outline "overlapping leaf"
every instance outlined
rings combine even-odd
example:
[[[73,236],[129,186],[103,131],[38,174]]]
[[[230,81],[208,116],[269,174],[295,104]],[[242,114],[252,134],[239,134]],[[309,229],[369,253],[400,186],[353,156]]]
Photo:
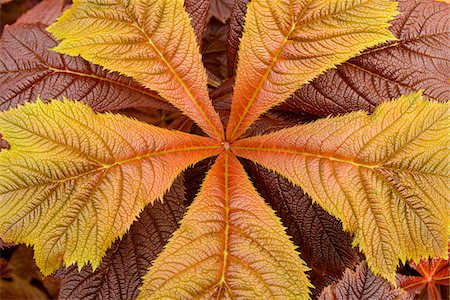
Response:
[[[274,208],[288,229],[288,234],[292,235],[296,245],[300,246],[301,252],[310,267],[317,267],[331,273],[341,273],[347,268],[352,268],[358,261],[357,251],[351,247],[351,240],[350,236],[342,231],[342,224],[316,204],[312,203],[311,199],[298,187],[292,186],[288,180],[275,173],[269,171],[260,166],[253,164],[250,167],[251,173],[255,179],[257,186],[265,200]]]
[[[208,12],[210,4],[210,0],[200,0],[202,1],[194,0],[185,0],[184,3],[186,10],[192,18],[191,22],[194,29],[197,37],[197,41],[198,45],[202,46],[202,38],[206,27],[207,21]]]
[[[311,282],[315,287],[312,291],[314,297],[320,295],[322,289],[330,283],[326,278],[340,279],[345,268],[351,268],[359,261],[358,252],[351,245],[351,237],[342,231],[342,224],[335,218],[322,209],[319,205],[312,203],[311,199],[298,187],[294,186],[286,179],[275,173],[255,164],[250,164],[249,171],[255,181],[257,189],[261,192],[261,196],[268,202],[287,227],[287,233],[292,236],[295,243],[301,251],[301,256],[308,264],[311,269],[309,273]]]
[[[426,294],[428,300],[445,300],[445,294],[440,292],[440,288],[445,286],[450,287],[450,268],[449,261],[439,258],[435,258],[431,259],[421,259],[419,263],[409,262],[409,265],[416,270],[421,276],[408,276],[400,274],[397,274],[397,282],[398,286],[407,291],[411,298],[414,298],[418,295],[422,295]]]
[[[176,232],[162,253],[156,260],[146,276],[141,290],[140,299],[164,299],[168,298],[187,299],[195,298],[210,299],[268,299],[272,298],[283,299],[307,299],[309,282],[303,271],[307,270],[285,233],[279,220],[254,189],[238,160],[231,153],[227,152],[220,155],[206,177],[200,192],[181,223],[180,229]]]
[[[0,41],[0,86],[0,109],[4,110],[29,101],[34,101],[39,95],[45,99],[63,96],[76,99],[80,99],[87,103],[96,111],[114,110],[137,106],[148,106],[170,110],[171,106],[163,101],[154,93],[134,82],[130,79],[117,73],[111,73],[78,57],[71,57],[67,55],[61,55],[48,49],[58,45],[51,35],[45,31],[45,24],[25,24],[23,25],[14,25],[7,28]]]
[[[243,139],[234,143],[232,147],[235,154],[252,160],[281,174],[300,187],[330,213],[342,220],[344,228],[354,234],[354,241],[366,255],[370,267],[376,273],[395,283],[395,271],[399,260],[410,258],[417,260],[422,256],[445,257],[447,253],[447,244],[450,222],[450,216],[444,208],[450,206],[448,182],[449,178],[449,141],[445,134],[449,132],[450,105],[423,100],[419,92],[380,105],[371,116],[364,112],[356,112],[343,116],[285,129],[268,135]]]
[[[132,77],[138,82],[155,91],[194,120],[208,135],[218,138],[223,138],[223,130],[220,120],[209,99],[206,85],[207,81],[205,70],[201,63],[201,58],[196,40],[196,36],[191,26],[190,19],[181,1],[158,0],[150,3],[143,0],[131,1],[112,1],[76,0],[71,9],[66,11],[58,21],[47,29],[62,42],[53,50],[74,56],[79,55],[91,62]]]
[[[376,276],[372,273],[365,262],[362,262],[354,272],[348,269],[345,271],[343,279],[336,284],[330,286],[325,289],[319,298],[319,300],[361,300],[365,299],[369,300],[407,300],[406,294],[403,290],[394,288],[391,284]]]
[[[77,263],[80,268],[89,261],[95,269],[108,248],[118,236],[122,236],[142,209],[149,203],[161,198],[181,171],[196,162],[220,152],[220,146],[211,139],[158,128],[118,115],[94,113],[86,104],[64,100],[45,104],[40,101],[7,111],[0,114],[0,131],[12,149],[0,151],[0,235],[4,240],[34,245],[36,262],[45,275],[57,269],[63,260],[67,265]]]
[[[2,253],[2,257],[7,257],[7,260],[0,257],[0,295],[1,299],[10,300],[21,299],[31,300],[54,299],[58,296],[59,288],[59,280],[50,276],[44,277],[34,263],[33,254],[34,254],[32,249],[23,245],[19,245],[6,254]]]
[[[301,1],[285,0],[279,1],[269,0],[251,1],[248,6],[244,33],[239,48],[238,64],[232,110],[226,136],[233,142],[264,112],[285,100],[298,88],[330,68],[353,57],[366,48],[394,38],[387,28],[388,23],[396,13],[396,2],[389,0],[327,1],[323,0]]]
[[[93,273],[88,266],[79,272],[75,266],[57,273],[61,279],[61,291],[59,295],[59,299],[136,299],[142,281],[141,277],[145,275],[152,261],[162,249],[168,239],[177,228],[184,212],[184,186],[182,178],[176,180],[170,190],[164,197],[163,203],[157,202],[152,205],[148,205],[140,215],[138,220],[134,222],[129,231],[120,241],[116,241],[108,251],[98,268]]]
[[[332,69],[299,90],[282,107],[286,109],[296,111],[305,111],[323,116],[331,114],[338,114],[361,109],[372,111],[381,102],[421,89],[426,97],[441,101],[448,101],[450,97],[450,85],[448,80],[450,71],[450,37],[449,24],[450,5],[432,0],[399,0],[399,7],[400,15],[392,22],[391,30],[398,40],[382,44],[363,52],[363,54],[343,64],[336,69]]]
[[[235,2],[230,19],[230,27],[227,39],[228,48],[227,46],[228,63],[228,73],[231,77],[235,72],[235,68],[237,61],[237,54],[240,41],[242,34],[245,17],[247,10],[247,6],[250,1],[248,0],[239,0]]]
[[[202,51],[202,60],[204,65],[207,70],[215,76],[219,84],[225,79],[227,78],[227,63],[226,42],[228,30],[228,25],[225,25],[214,19],[212,19],[208,24],[205,34],[203,42]]]
[[[12,243],[4,242],[0,237],[0,250],[3,250],[5,248],[11,247],[15,245]]]
[[[214,17],[221,22],[225,24],[230,17],[233,7],[236,1],[237,2],[241,0],[210,0],[211,4],[210,3],[210,8],[208,14],[208,22],[211,17]]]
[[[32,24],[39,23],[49,25],[55,21],[57,17],[59,17],[65,9],[71,6],[66,4],[64,0],[44,0],[37,4],[31,9],[25,12],[24,14],[20,16],[14,24]]]

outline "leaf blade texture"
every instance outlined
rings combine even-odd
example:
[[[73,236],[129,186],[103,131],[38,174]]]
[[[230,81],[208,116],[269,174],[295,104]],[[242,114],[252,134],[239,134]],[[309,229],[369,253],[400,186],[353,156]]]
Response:
[[[295,244],[299,246],[302,251],[302,254],[309,267],[316,267],[331,272],[341,273],[347,268],[352,268],[358,261],[358,256],[357,251],[351,247],[351,240],[350,236],[342,231],[342,224],[316,204],[297,186],[292,186],[288,180],[275,173],[254,164],[248,166],[259,190],[264,199],[272,206],[288,228],[288,234],[292,236]]]
[[[391,23],[390,31],[397,37],[396,41],[385,43],[364,51],[361,55],[346,62],[336,68],[328,71],[297,91],[293,95],[282,107],[291,111],[305,111],[319,116],[336,115],[362,109],[372,111],[380,103],[388,99],[398,98],[403,94],[407,94],[419,90],[423,90],[423,95],[428,98],[444,102],[450,98],[448,75],[450,71],[450,56],[447,50],[450,46],[449,20],[450,6],[433,0],[400,0],[398,8],[400,13]]]
[[[419,92],[382,104],[370,116],[365,112],[354,112],[341,117],[324,119],[310,124],[297,126],[264,136],[247,138],[234,143],[233,150],[236,155],[252,160],[286,177],[294,184],[298,185],[327,211],[342,221],[344,229],[354,235],[354,242],[366,256],[368,265],[376,273],[395,283],[395,271],[399,260],[412,259],[417,260],[425,256],[447,257],[447,243],[450,220],[445,208],[449,206],[447,182],[450,170],[448,160],[449,148],[446,133],[449,129],[449,104],[424,100]]]
[[[197,38],[197,42],[200,47],[202,46],[202,42],[203,34],[205,30],[207,22],[208,11],[210,6],[210,0],[194,1],[196,0],[185,0],[184,5],[191,18],[192,27],[194,28]]]
[[[239,0],[236,1],[231,14],[230,21],[230,26],[227,39],[227,54],[228,62],[227,60],[228,70],[228,75],[233,76],[235,72],[235,69],[237,61],[237,56],[240,40],[242,36],[243,27],[247,10],[247,6],[250,0]]]
[[[57,272],[57,277],[61,278],[61,287],[59,299],[124,299],[135,300],[139,292],[139,288],[142,283],[142,278],[147,272],[148,268],[159,253],[171,235],[178,227],[178,223],[183,216],[185,210],[184,203],[185,190],[182,175],[174,183],[162,202],[156,202],[152,205],[148,205],[121,240],[115,242],[108,251],[100,266],[93,273],[87,265],[79,273],[75,266]]]
[[[195,33],[191,25],[190,18],[181,1],[173,0],[160,0],[149,3],[142,0],[132,2],[104,0],[100,1],[84,0],[79,0],[54,23],[47,29],[62,42],[53,50],[73,56],[79,55],[85,59],[108,69],[129,76],[146,87],[157,92],[161,96],[191,118],[209,135],[221,139],[223,135],[223,129],[218,116],[213,108],[207,92],[207,79],[205,70],[202,64]]]
[[[355,272],[353,272],[349,269],[346,270],[342,279],[337,283],[327,287],[323,292],[319,298],[319,300],[359,300],[363,299],[378,300],[407,300],[406,293],[400,289],[396,289],[389,283],[373,274],[370,270],[365,262],[362,262],[357,268]]]
[[[387,29],[388,23],[397,13],[396,3],[390,0],[346,1],[337,0],[333,1],[316,0],[312,1],[284,1],[261,0],[249,2],[243,35],[239,48],[237,74],[230,120],[227,130],[227,138],[233,141],[237,138],[264,112],[287,99],[295,90],[325,71],[353,57],[366,48],[395,38]]]
[[[45,275],[57,269],[63,261],[67,266],[76,263],[81,267],[90,262],[95,270],[104,254],[118,236],[122,236],[143,208],[163,196],[180,172],[196,162],[220,152],[220,147],[211,139],[159,128],[118,115],[94,113],[91,108],[80,102],[65,100],[46,103],[27,104],[0,114],[0,131],[12,149],[0,151],[0,200],[2,207],[0,214],[0,236],[6,241],[34,245],[36,263]]]
[[[219,156],[207,175],[201,189],[177,231],[149,271],[144,280],[139,299],[158,299],[174,297],[181,299],[195,297],[207,299],[216,298],[229,298],[260,299],[270,298],[289,299],[295,298],[304,299],[309,298],[309,283],[305,274],[306,267],[286,235],[279,220],[254,189],[239,161],[228,151]]]
[[[155,93],[139,85],[129,78],[115,73],[110,73],[100,67],[86,61],[80,57],[71,57],[48,50],[58,44],[51,35],[45,31],[45,24],[27,24],[19,25],[15,24],[7,27],[0,41],[0,55],[2,59],[0,63],[0,110],[5,110],[30,101],[34,101],[39,95],[43,99],[49,99],[63,96],[73,99],[79,99],[87,103],[97,111],[115,110],[138,106],[149,106],[162,109],[173,110],[172,106],[164,101]]]

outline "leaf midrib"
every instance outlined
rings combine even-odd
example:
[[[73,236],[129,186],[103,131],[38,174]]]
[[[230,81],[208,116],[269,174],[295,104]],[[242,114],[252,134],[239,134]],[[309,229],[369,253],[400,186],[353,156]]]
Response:
[[[59,182],[57,183],[63,182],[83,176],[91,173],[98,172],[102,170],[107,170],[116,166],[125,164],[131,162],[141,160],[152,157],[168,154],[179,152],[190,151],[197,151],[211,149],[220,149],[220,146],[200,146],[196,147],[191,147],[181,148],[166,150],[158,152],[153,152],[142,155],[137,156],[119,161],[113,162],[115,163],[109,164],[101,163],[101,166],[90,171],[73,176],[61,179],[55,180],[51,180],[51,182]]]
[[[224,245],[223,254],[222,269],[221,276],[218,283],[219,287],[219,291],[218,291],[216,299],[220,299],[223,287],[227,288],[231,292],[226,281],[226,276],[228,265],[228,250],[229,238],[230,232],[229,234],[230,224],[230,205],[229,200],[230,202],[229,191],[229,152],[227,151],[223,154],[225,155],[224,186],[225,193],[224,202],[225,215],[224,218],[225,222],[224,237]]]
[[[129,13],[127,9],[120,1],[116,1],[117,4],[122,7],[124,11],[133,22],[133,23],[137,25],[133,26],[140,31],[144,36],[149,44],[157,54],[161,60],[167,67],[177,81],[194,104],[197,109],[205,120],[206,120],[210,127],[216,135],[217,138],[222,138],[222,134],[221,134],[219,129],[214,125],[212,121],[207,114],[202,108],[186,83],[180,78],[178,74],[167,59],[164,56],[155,44],[151,38],[145,31],[136,19]]]
[[[296,150],[284,149],[280,148],[260,147],[239,146],[235,146],[231,145],[231,152],[234,149],[250,151],[260,151],[273,152],[293,154],[322,159],[326,159],[331,161],[353,165],[354,167],[363,168],[374,170],[379,169],[398,171],[419,174],[427,176],[431,176],[448,177],[441,174],[428,173],[416,170],[402,169],[391,166],[383,165],[379,163],[373,164],[365,163],[337,157],[323,155],[316,153],[304,152]],[[240,155],[236,154],[236,156],[243,157]]]
[[[266,70],[263,76],[259,81],[258,85],[254,91],[245,108],[243,113],[240,115],[239,120],[229,137],[229,141],[234,141],[236,133],[240,127],[244,119],[248,113],[256,98],[259,94],[262,88],[273,68],[275,64],[278,60],[278,58],[281,54],[290,36],[296,27],[296,22],[292,22],[289,33],[284,36],[283,40],[273,56],[270,64]]]
[[[172,149],[156,152],[148,153],[143,155],[137,156],[112,163],[113,164],[108,164],[97,162],[100,166],[85,172],[71,176],[58,179],[54,179],[48,178],[48,181],[41,181],[33,185],[27,185],[23,187],[12,190],[5,191],[0,193],[0,195],[22,189],[27,189],[33,187],[39,186],[44,184],[57,183],[62,183],[85,176],[93,173],[100,172],[104,170],[106,171],[116,166],[122,165],[131,162],[141,160],[152,157],[174,153],[179,152],[197,151],[215,149],[219,149],[222,147],[214,145],[215,146],[205,146],[191,147]]]
[[[155,100],[167,103],[167,101],[157,95],[145,90],[141,89],[116,81],[110,79],[106,77],[101,77],[94,74],[89,74],[72,70],[67,68],[64,69],[56,67],[51,66],[45,58],[44,58],[38,53],[13,35],[10,36],[22,46],[32,53],[36,58],[40,62],[44,68],[38,69],[37,67],[36,70],[42,71],[49,70],[55,73],[60,73],[69,74],[77,76],[95,79],[95,80],[107,82],[111,84],[120,86],[137,92],[155,99]],[[31,69],[18,69],[14,72],[30,72]],[[5,74],[13,72],[8,70],[4,72],[0,72]],[[48,74],[43,77],[51,76],[53,74]],[[170,109],[170,103],[167,108],[163,109]],[[37,28],[41,29],[40,27]],[[47,33],[46,31],[43,32]],[[60,56],[63,57],[63,55]]]

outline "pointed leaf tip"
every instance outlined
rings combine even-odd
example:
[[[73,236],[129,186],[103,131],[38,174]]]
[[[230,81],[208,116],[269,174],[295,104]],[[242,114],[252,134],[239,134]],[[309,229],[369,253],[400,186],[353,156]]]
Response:
[[[201,61],[201,57],[190,18],[183,5],[183,1],[173,0],[159,0],[149,3],[143,0],[129,1],[117,1],[103,0],[99,1],[85,0],[78,0],[51,26],[46,29],[62,42],[52,50],[73,56],[79,55],[90,62],[131,77],[144,86],[157,92],[162,97],[179,109],[197,123],[206,134],[217,139],[223,139],[223,128],[219,117],[213,108],[208,95],[206,73]]]
[[[254,189],[239,161],[228,151],[219,156],[206,176],[199,194],[183,219],[180,228],[170,240],[162,253],[154,262],[144,280],[139,299],[162,299],[174,297],[188,299],[201,296],[206,299],[218,298],[235,299],[309,299],[310,284],[305,273],[308,269],[298,255],[275,214]]]
[[[231,141],[235,140],[248,129],[251,124],[263,113],[284,101],[296,90],[325,71],[357,55],[364,49],[395,38],[388,29],[388,23],[397,13],[397,2],[390,0],[343,1],[314,0],[310,1],[280,0],[251,1],[248,6],[243,35],[239,46],[238,63],[232,110],[226,136]]]
[[[212,139],[159,128],[118,115],[94,113],[90,107],[83,103],[64,99],[46,104],[38,99],[36,103],[31,103],[0,113],[0,133],[11,146],[11,150],[1,150],[0,158],[0,236],[8,241],[33,245],[37,264],[45,275],[57,269],[63,261],[66,265],[77,264],[79,268],[90,262],[94,270],[100,263],[101,259],[111,244],[125,233],[144,207],[163,196],[178,175],[189,166],[205,158],[219,154],[222,148]]]
[[[450,129],[450,104],[424,100],[420,92],[401,97],[397,100],[386,102],[377,107],[372,115],[359,111],[338,117],[324,119],[308,124],[281,130],[271,134],[238,140],[232,146],[232,151],[237,155],[251,160],[281,174],[300,187],[315,201],[331,214],[342,220],[344,228],[354,235],[354,242],[366,256],[368,264],[374,274],[383,276],[395,285],[395,273],[399,260],[413,259],[417,260],[421,257],[446,257],[450,222],[450,216],[446,208],[450,207],[449,191],[450,170],[448,157],[450,156],[448,133]]]

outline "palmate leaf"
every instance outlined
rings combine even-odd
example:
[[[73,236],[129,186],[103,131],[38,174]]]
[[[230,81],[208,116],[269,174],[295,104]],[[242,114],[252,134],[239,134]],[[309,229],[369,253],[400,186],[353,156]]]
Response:
[[[73,6],[60,17],[57,22],[50,26],[47,30],[61,40],[60,44],[52,50],[74,56],[79,55],[89,61],[112,70],[131,77],[146,87],[157,92],[165,99],[183,112],[193,120],[209,135],[219,139],[223,137],[223,129],[219,117],[213,108],[208,96],[206,71],[202,65],[195,34],[191,25],[189,16],[180,0],[162,0],[149,2],[143,1],[117,1],[107,0],[99,2],[94,0],[75,0]]]
[[[80,273],[75,266],[57,271],[57,277],[61,277],[61,286],[59,299],[82,299],[86,300],[101,299],[127,299],[132,300],[136,298],[139,292],[139,288],[142,283],[142,278],[147,272],[148,268],[159,253],[171,235],[177,228],[185,210],[183,175],[175,181],[170,190],[164,197],[163,202],[157,202],[148,205],[140,215],[138,220],[134,222],[129,231],[119,240],[112,245],[103,259],[100,265],[95,271],[91,271],[89,266],[84,267]]]
[[[396,38],[387,30],[388,22],[397,14],[395,1],[387,0],[360,0],[356,1],[326,0],[261,0],[249,2],[243,35],[239,48],[238,63],[231,115],[226,134],[230,142],[235,140],[264,112],[287,99],[295,90],[325,71],[353,57],[366,48]]]
[[[450,268],[449,261],[441,258],[433,258],[431,259],[421,259],[418,264],[410,261],[408,264],[419,273],[420,276],[409,276],[401,274],[397,274],[397,282],[398,286],[407,291],[413,300],[417,294],[422,295],[426,294],[428,300],[445,300],[445,294],[440,291],[440,286],[450,286]]]
[[[12,149],[0,151],[0,236],[6,241],[34,245],[36,263],[44,274],[48,274],[58,268],[63,261],[67,265],[77,263],[80,268],[89,261],[94,268],[98,266],[103,255],[117,237],[122,236],[145,206],[163,196],[181,171],[200,160],[219,153],[221,148],[214,140],[159,128],[118,115],[95,113],[84,103],[65,100],[45,104],[39,101],[0,114],[0,131]]]
[[[407,300],[406,294],[404,290],[394,288],[391,284],[376,276],[372,273],[365,262],[362,262],[354,272],[348,269],[345,271],[344,276],[339,282],[330,286],[325,289],[319,298],[319,300]]]
[[[181,223],[180,229],[176,231],[163,252],[156,260],[145,277],[139,299],[189,299],[193,298],[202,299],[309,299],[308,290],[309,284],[305,273],[307,269],[287,237],[279,220],[254,189],[242,166],[232,153],[226,152],[219,156],[207,175],[200,191]]]
[[[400,0],[398,8],[400,13],[391,23],[390,30],[399,40],[381,44],[365,51],[361,55],[346,62],[335,69],[331,69],[296,92],[282,107],[292,111],[304,111],[321,116],[335,115],[361,109],[372,111],[381,102],[421,89],[427,98],[443,101],[448,101],[450,97],[450,84],[448,80],[450,71],[450,32],[449,5],[432,0]]]
[[[367,258],[368,264],[375,274],[379,274],[395,283],[395,271],[399,260],[410,258],[417,260],[425,256],[447,257],[447,245],[450,223],[450,217],[446,209],[450,204],[448,183],[450,170],[448,157],[450,153],[449,140],[446,134],[450,128],[450,104],[423,100],[420,92],[402,97],[395,101],[382,103],[371,116],[364,112],[356,112],[340,117],[321,120],[310,124],[297,126],[266,135],[239,140],[233,144],[232,150],[236,155],[249,159],[281,174],[297,185],[301,186],[316,202],[343,222],[344,229],[354,234],[354,244],[359,246]]]

